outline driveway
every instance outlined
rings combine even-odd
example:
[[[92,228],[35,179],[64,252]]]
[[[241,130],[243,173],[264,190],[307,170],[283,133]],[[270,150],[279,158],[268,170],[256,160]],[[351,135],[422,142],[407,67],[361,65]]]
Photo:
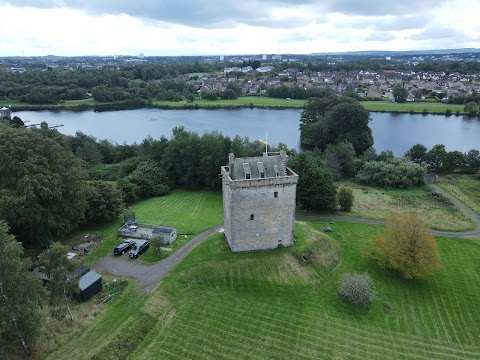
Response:
[[[193,239],[171,254],[166,258],[154,264],[150,265],[131,259],[127,256],[117,256],[110,254],[95,262],[93,267],[99,271],[108,273],[117,276],[135,278],[138,282],[138,286],[143,289],[150,292],[156,289],[164,277],[194,249],[201,243],[215,233],[223,231],[223,224],[211,228],[193,238]]]

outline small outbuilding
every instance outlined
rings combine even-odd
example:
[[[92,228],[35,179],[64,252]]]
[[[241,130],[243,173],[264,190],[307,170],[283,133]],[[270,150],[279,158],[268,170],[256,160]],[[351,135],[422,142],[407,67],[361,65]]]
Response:
[[[164,244],[171,244],[177,237],[176,227],[160,226],[158,227],[154,228],[153,232],[153,236],[161,236]]]
[[[94,295],[98,293],[102,290],[102,276],[93,270],[88,272],[81,277],[79,281],[79,287],[81,299],[85,301],[89,299]]]

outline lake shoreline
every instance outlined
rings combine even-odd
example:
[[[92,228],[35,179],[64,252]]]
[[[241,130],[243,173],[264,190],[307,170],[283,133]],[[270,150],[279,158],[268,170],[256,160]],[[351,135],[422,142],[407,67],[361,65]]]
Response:
[[[217,104],[213,103],[208,105],[195,103],[185,103],[159,104],[151,104],[144,102],[136,102],[112,103],[91,104],[69,105],[64,104],[52,105],[12,105],[12,113],[23,111],[70,111],[75,112],[92,110],[96,112],[144,109],[179,110],[214,110],[259,109],[279,110],[288,109],[303,109],[303,105],[285,105],[287,104],[276,105],[247,103],[233,104]],[[407,110],[385,109],[369,109],[369,104],[364,104],[365,108],[371,112],[380,113],[407,114],[415,114],[453,116],[465,116],[465,112],[454,112],[450,115],[446,115],[445,112],[437,111],[431,111],[427,109],[420,110],[412,109]]]

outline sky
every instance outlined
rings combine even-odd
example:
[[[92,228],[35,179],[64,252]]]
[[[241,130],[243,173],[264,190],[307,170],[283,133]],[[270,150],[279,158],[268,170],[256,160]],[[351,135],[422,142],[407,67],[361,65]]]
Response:
[[[137,55],[142,53],[146,56],[265,54],[300,54],[372,50],[385,50],[389,51],[464,48],[480,48],[480,0],[253,0],[14,0],[0,1],[0,56],[38,56],[51,55],[70,56],[93,55]]]

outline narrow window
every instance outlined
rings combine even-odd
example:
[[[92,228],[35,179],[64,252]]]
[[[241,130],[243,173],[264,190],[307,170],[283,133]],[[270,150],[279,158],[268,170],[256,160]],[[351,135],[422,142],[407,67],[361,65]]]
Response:
[[[245,174],[246,179],[250,179],[250,174]]]
[[[254,214],[251,214],[250,216],[250,220],[254,220]]]
[[[274,197],[277,198],[278,197],[278,193],[276,190],[274,193]]]
[[[265,173],[261,172],[263,173],[260,173],[260,177],[263,178],[265,178]]]

